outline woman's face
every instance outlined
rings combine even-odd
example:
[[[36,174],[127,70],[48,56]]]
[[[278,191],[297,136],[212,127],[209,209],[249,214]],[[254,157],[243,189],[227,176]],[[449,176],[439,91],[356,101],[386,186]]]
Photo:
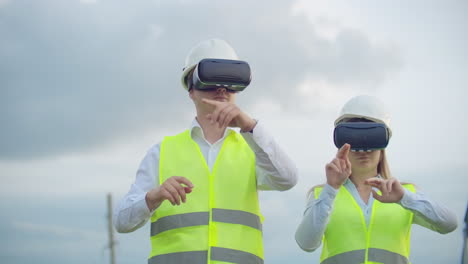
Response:
[[[353,171],[359,172],[360,171],[371,171],[375,170],[377,173],[377,168],[381,158],[381,150],[374,150],[376,151],[366,152],[355,152],[351,151],[349,154],[349,159],[351,163]]]

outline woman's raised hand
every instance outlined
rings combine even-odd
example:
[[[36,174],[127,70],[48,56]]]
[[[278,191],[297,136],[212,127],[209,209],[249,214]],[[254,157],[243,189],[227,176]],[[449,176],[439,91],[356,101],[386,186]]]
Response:
[[[404,194],[404,189],[400,182],[395,178],[388,179],[374,178],[370,178],[365,181],[365,184],[367,184],[377,188],[383,193],[380,195],[374,190],[372,190],[373,196],[375,199],[383,203],[392,203],[399,202],[402,198]]]
[[[327,184],[338,190],[342,184],[348,179],[351,174],[351,164],[348,157],[350,149],[350,144],[344,144],[338,151],[335,158],[329,163],[325,167],[326,170]]]

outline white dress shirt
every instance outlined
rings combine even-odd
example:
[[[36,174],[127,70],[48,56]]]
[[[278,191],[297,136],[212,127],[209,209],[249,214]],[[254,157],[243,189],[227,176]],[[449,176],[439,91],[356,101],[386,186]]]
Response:
[[[305,251],[311,252],[317,249],[321,244],[323,235],[328,224],[333,207],[334,201],[339,190],[335,189],[326,183],[317,199],[316,200],[313,192],[310,193],[305,211],[301,222],[297,229],[295,236],[297,244]],[[402,207],[414,213],[413,223],[420,225],[443,234],[448,233],[456,229],[457,225],[456,215],[446,207],[429,199],[425,194],[418,190],[414,194],[405,188],[405,192],[399,203]],[[367,204],[362,200],[356,187],[352,181],[347,179],[343,185],[351,194],[360,207],[364,216],[367,226],[369,225],[369,221],[372,213],[372,207],[374,199],[371,193]],[[374,191],[378,189],[373,187]]]
[[[292,188],[297,182],[297,169],[294,164],[283,150],[278,145],[272,137],[263,126],[261,122],[258,122],[252,133],[246,132],[241,134],[255,154],[257,186],[258,190],[276,190],[283,191]],[[114,226],[118,232],[131,232],[139,228],[145,224],[153,213],[147,206],[145,199],[146,193],[154,188],[159,187],[159,174],[160,142],[149,149],[146,155],[143,159],[137,172],[135,181],[132,185],[129,191],[118,204],[114,211]],[[190,130],[192,139],[197,143],[206,161],[208,166],[211,170],[223,143],[227,135],[236,131],[230,128],[226,129],[223,137],[216,142],[211,144],[204,138],[203,131],[196,119],[192,123]]]

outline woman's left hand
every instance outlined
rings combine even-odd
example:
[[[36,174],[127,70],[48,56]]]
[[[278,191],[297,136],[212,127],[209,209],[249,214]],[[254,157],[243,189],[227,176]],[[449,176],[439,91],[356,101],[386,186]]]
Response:
[[[404,188],[397,179],[393,178],[387,180],[379,178],[366,179],[365,183],[380,190],[382,194],[380,195],[374,190],[372,190],[373,196],[375,199],[383,203],[394,203],[399,202],[402,198],[404,194]]]

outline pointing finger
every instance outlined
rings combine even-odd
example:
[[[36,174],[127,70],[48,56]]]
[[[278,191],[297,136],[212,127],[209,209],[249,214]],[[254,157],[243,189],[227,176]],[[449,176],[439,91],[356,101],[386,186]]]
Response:
[[[350,145],[346,143],[346,144],[343,145],[339,150],[336,156],[337,158],[342,159],[348,159],[348,155],[350,150]]]
[[[214,106],[216,106],[221,102],[219,102],[215,100],[214,100],[203,98],[201,101],[206,104]]]

